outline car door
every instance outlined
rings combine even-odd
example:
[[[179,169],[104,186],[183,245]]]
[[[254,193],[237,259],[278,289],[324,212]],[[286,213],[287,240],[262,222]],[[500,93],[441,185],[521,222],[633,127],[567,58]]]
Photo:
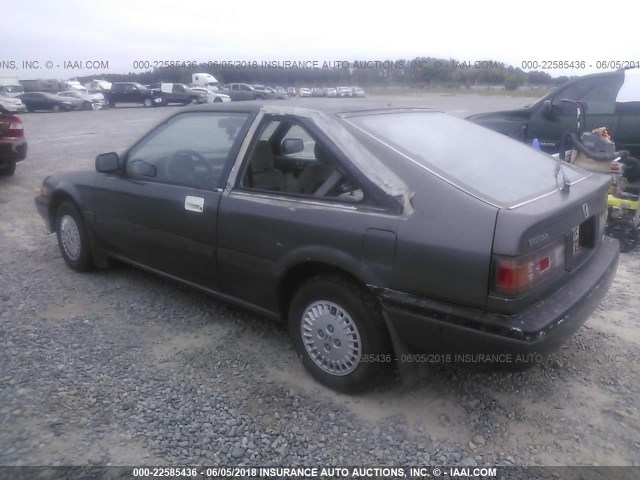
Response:
[[[183,85],[177,84],[173,84],[172,93],[172,95],[174,99],[174,101],[182,103],[189,101],[188,95],[187,94]]]
[[[270,136],[267,132],[282,128],[272,124],[285,120],[267,118],[258,131],[256,141],[248,152],[233,189],[221,199],[219,219],[219,243],[218,266],[222,291],[271,312],[278,311],[277,299],[278,280],[283,263],[294,257],[301,261],[317,261],[321,259],[327,263],[340,263],[344,269],[358,269],[361,261],[363,241],[371,220],[372,205],[357,180],[347,173],[340,180],[341,185],[349,184],[352,191],[339,194],[329,191],[322,193],[324,185],[336,176],[337,171],[349,172],[344,163],[331,153],[313,156],[314,164],[325,163],[329,166],[324,172],[318,172],[318,186],[312,193],[300,193],[295,185],[285,186],[284,174],[269,161],[269,151],[273,152],[273,145],[264,151]],[[312,152],[329,152],[329,143],[317,141],[308,125],[296,124],[304,133],[304,138],[313,143]],[[258,182],[255,166],[259,164],[263,167],[262,175],[270,177],[268,183]],[[298,143],[302,149],[304,141]],[[291,121],[290,115],[285,121]]]
[[[618,131],[614,138],[617,150],[628,150],[635,158],[640,158],[640,101],[619,103],[617,107],[620,114],[620,121]]]
[[[244,100],[252,100],[254,97],[254,90],[250,87],[248,85],[242,84],[240,85],[241,99]]]
[[[561,100],[566,99],[582,102],[586,106],[584,131],[590,131],[597,127],[606,126],[613,137],[617,134],[620,116],[616,109],[616,97],[623,81],[623,76],[618,72],[582,78],[560,89],[550,98],[551,104],[549,110],[545,109],[545,102],[541,102],[533,112],[528,124],[526,134],[526,139],[529,143],[534,139],[538,139],[543,150],[555,154],[559,148],[559,142],[564,132],[576,132],[576,106]]]
[[[172,117],[147,135],[124,155],[123,172],[116,174],[99,174],[96,184],[96,214],[95,231],[112,254],[193,283],[215,290],[218,284],[216,263],[218,206],[221,192],[233,158],[243,137],[249,114],[234,112],[185,112]]]

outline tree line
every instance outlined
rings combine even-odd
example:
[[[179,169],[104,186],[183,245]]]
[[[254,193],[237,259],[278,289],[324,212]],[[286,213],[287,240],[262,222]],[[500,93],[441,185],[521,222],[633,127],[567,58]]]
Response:
[[[553,78],[547,72],[533,71],[526,72],[519,68],[500,62],[491,60],[481,61],[465,61],[428,57],[418,57],[411,60],[361,61],[345,62],[316,62],[318,68],[299,68],[292,62],[243,62],[242,66],[237,68],[232,64],[218,65],[203,63],[191,68],[163,68],[140,72],[79,77],[82,83],[97,78],[113,81],[133,81],[145,84],[169,82],[190,84],[192,73],[211,73],[221,84],[237,82],[256,84],[291,86],[319,86],[356,85],[367,87],[401,86],[423,88],[444,87],[461,88],[479,85],[490,85],[503,86],[507,89],[514,90],[522,86],[556,86],[565,82],[571,77],[563,76]]]

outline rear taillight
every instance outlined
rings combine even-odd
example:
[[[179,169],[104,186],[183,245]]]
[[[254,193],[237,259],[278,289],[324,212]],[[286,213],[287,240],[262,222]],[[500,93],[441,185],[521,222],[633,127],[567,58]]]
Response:
[[[511,298],[520,296],[535,288],[543,282],[555,276],[564,270],[565,248],[564,240],[559,240],[528,255],[516,258],[495,256],[494,263],[492,293],[505,297]]]
[[[14,116],[11,118],[11,122],[7,130],[6,129],[5,137],[20,137],[24,136],[24,131],[22,123],[18,117]]]

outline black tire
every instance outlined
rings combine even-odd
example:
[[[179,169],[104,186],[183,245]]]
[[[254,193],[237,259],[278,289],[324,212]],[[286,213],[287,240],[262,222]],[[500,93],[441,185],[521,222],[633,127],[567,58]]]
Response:
[[[77,271],[82,272],[89,270],[93,266],[89,241],[83,217],[82,216],[73,202],[69,201],[63,201],[59,206],[56,212],[55,223],[55,229],[59,248],[64,259],[68,266]],[[66,224],[65,228],[69,228],[73,229],[73,224],[76,227],[79,240],[79,247],[76,254],[72,254],[68,252],[74,250],[75,243],[65,246],[63,238],[62,227],[63,220]],[[69,224],[69,217],[73,222]]]
[[[114,108],[116,105],[116,103],[115,102],[110,100],[108,103],[108,105],[110,108]]]
[[[256,98],[258,100],[265,100],[266,97],[265,96],[260,94],[261,95],[257,95]]]
[[[215,99],[214,97],[214,102],[212,103],[221,103],[222,101],[222,99],[218,97],[216,97]]]
[[[392,357],[389,336],[378,305],[372,295],[359,285],[339,275],[313,277],[301,286],[291,300],[288,317],[289,330],[294,348],[305,367],[316,380],[330,388],[345,393],[357,393],[372,387],[378,380],[383,372],[392,364]],[[327,315],[318,315],[314,321],[319,322],[308,330],[307,342],[328,342],[323,344],[324,351],[337,354],[347,369],[339,373],[326,371],[332,367],[318,358],[318,363],[325,363],[326,369],[319,366],[308,351],[303,339],[302,324],[307,313],[313,315],[311,307],[315,304],[317,308],[326,310]],[[338,331],[331,320],[342,309],[344,326],[351,325],[347,333]],[[346,345],[345,336],[351,341],[357,340],[351,350],[345,349]],[[333,352],[334,344],[339,336],[343,340]],[[342,361],[342,352],[346,360],[352,355],[349,363]],[[317,351],[321,356],[325,352]]]
[[[152,99],[148,98],[146,99],[144,99],[143,103],[144,107],[148,107],[147,108],[154,106],[154,103]]]
[[[6,165],[4,167],[0,167],[0,175],[5,176],[10,176],[14,175],[16,167],[16,162],[14,161],[8,161]]]
[[[62,111],[62,110],[60,106],[61,105],[55,104],[51,107],[51,111],[55,113],[58,113]]]
[[[83,102],[82,106],[84,110],[93,110],[93,104],[90,102]]]
[[[615,220],[607,227],[607,234],[620,242],[620,250],[623,254],[636,248],[640,239],[640,235],[636,226],[631,222],[627,220]]]

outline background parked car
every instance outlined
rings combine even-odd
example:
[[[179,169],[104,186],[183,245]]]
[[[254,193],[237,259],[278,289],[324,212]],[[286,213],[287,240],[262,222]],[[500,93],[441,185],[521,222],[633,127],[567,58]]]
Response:
[[[96,110],[107,106],[107,103],[103,95],[100,93],[90,94],[92,93],[86,93],[76,90],[71,90],[58,93],[60,96],[78,99],[82,101],[82,109],[87,110]]]
[[[289,87],[286,89],[289,96],[292,97],[297,95],[297,92],[295,87]]]
[[[227,102],[231,101],[230,96],[224,93],[222,93],[218,90],[213,91],[205,87],[191,87],[191,90],[201,93],[205,95],[207,99],[207,103],[216,103]]]
[[[289,99],[289,96],[287,92],[282,88],[281,87],[279,92],[276,88],[270,87],[266,87],[266,89],[270,92],[270,96],[268,98],[284,100]]]
[[[77,98],[65,97],[55,94],[44,92],[28,92],[18,95],[18,97],[24,104],[29,112],[44,110],[55,112],[68,111],[82,108],[83,101]]]
[[[485,113],[471,116],[468,120],[529,144],[534,139],[538,139],[542,150],[548,153],[558,153],[560,137],[565,132],[576,132],[576,106],[561,100],[566,99],[582,102],[585,107],[585,131],[590,131],[597,127],[606,126],[618,150],[628,150],[636,158],[640,157],[640,75],[639,68],[587,75],[570,80],[530,105],[514,110]]]
[[[144,105],[146,107],[158,106],[162,104],[162,97],[160,92],[147,88],[139,83],[135,82],[114,82],[109,90],[105,90],[102,92],[106,99],[110,107],[114,107],[119,103],[135,103]]]
[[[306,87],[303,87],[299,89],[298,92],[299,97],[311,97],[312,95],[312,91],[311,89]]]
[[[3,95],[0,95],[0,106],[6,111],[12,113],[21,113],[27,111],[26,107],[21,100],[22,99],[7,96]]]
[[[353,97],[366,97],[365,92],[361,87],[353,86],[355,87],[351,87]]]
[[[333,87],[329,87],[325,88],[325,93],[327,97],[336,97],[337,95],[337,89]]]
[[[159,93],[163,105],[178,103],[183,105],[207,103],[207,98],[205,93],[193,90],[185,85],[184,84],[176,83],[163,82],[150,85],[149,88]]]
[[[322,97],[326,96],[326,93],[324,88],[320,87],[314,87],[312,90],[312,96],[317,97]]]
[[[242,83],[232,83],[228,84],[229,92],[232,101],[247,100],[266,99],[268,95],[264,92],[256,91],[254,87],[250,85]]]
[[[14,174],[16,167],[16,163],[26,158],[27,148],[27,142],[24,135],[24,129],[22,123],[18,117],[7,111],[0,104],[0,175],[10,176]]]
[[[276,98],[276,94],[275,90],[272,89],[263,85],[258,84],[256,85],[252,85],[255,91],[262,95],[259,99],[274,99]]]
[[[337,87],[337,93],[339,97],[351,97],[352,95],[352,91],[351,87]]]

